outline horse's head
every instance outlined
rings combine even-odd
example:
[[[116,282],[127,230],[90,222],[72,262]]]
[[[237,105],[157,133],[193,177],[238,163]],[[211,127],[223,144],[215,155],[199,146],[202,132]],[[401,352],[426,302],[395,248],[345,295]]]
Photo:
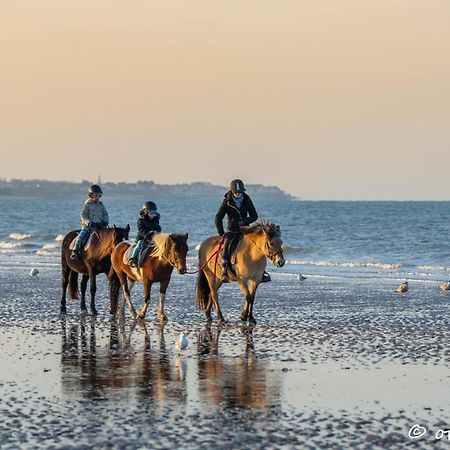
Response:
[[[185,274],[187,270],[186,265],[186,258],[188,250],[187,240],[189,235],[187,234],[170,234],[167,239],[166,244],[166,258],[170,264],[171,264],[177,269],[180,274]]]
[[[125,227],[116,227],[116,225],[113,225],[114,233],[114,244],[116,245],[125,240],[128,240],[129,236],[130,226],[128,223]]]
[[[276,267],[280,267],[284,266],[285,262],[282,245],[281,232],[280,226],[269,222],[263,221],[249,227],[242,227],[241,230],[244,234],[254,234],[257,236],[258,240],[257,246],[266,257],[269,258]]]

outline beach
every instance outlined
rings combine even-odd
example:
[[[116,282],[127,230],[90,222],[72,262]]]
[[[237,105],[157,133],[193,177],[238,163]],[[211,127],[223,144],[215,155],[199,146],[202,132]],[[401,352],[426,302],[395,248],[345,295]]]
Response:
[[[394,293],[390,281],[311,277],[301,282],[271,268],[273,281],[259,287],[254,311],[258,325],[249,328],[238,320],[242,302],[241,293],[233,283],[220,290],[222,311],[228,323],[219,329],[214,321],[209,327],[202,314],[195,309],[195,275],[174,275],[168,291],[166,310],[169,322],[162,327],[156,319],[156,291],[144,325],[137,322],[134,331],[128,313],[125,322],[110,316],[105,277],[99,277],[98,316],[80,315],[78,301],[68,301],[68,315],[59,315],[60,275],[57,267],[43,268],[38,276],[31,278],[25,268],[1,268],[2,300],[0,304],[2,363],[1,367],[2,415],[4,419],[0,439],[3,448],[241,448],[409,448],[448,447],[447,435],[437,433],[450,428],[450,410],[447,399],[450,372],[449,336],[450,298],[433,284],[411,283],[409,292],[403,295]],[[180,332],[185,332],[189,341],[188,348],[180,353],[174,344]],[[407,435],[414,424],[426,428],[426,435],[413,440]],[[142,286],[132,291],[135,305],[142,305]]]

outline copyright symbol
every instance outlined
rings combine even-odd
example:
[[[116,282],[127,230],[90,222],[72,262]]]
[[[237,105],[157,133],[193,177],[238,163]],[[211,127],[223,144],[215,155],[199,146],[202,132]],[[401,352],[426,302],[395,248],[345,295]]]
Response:
[[[427,431],[427,429],[426,428],[419,425],[420,424],[414,424],[410,429],[408,434],[411,439],[418,439],[425,435]]]

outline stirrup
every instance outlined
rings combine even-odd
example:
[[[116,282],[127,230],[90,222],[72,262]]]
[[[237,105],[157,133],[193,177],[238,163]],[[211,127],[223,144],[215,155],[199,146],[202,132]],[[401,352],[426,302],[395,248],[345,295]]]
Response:
[[[271,280],[271,276],[266,272],[264,272],[262,278],[261,282],[263,283],[268,282],[272,281]]]

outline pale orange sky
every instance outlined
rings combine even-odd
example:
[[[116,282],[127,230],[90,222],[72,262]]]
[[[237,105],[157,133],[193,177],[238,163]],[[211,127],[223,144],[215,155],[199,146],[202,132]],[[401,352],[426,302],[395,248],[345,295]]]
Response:
[[[447,169],[450,165],[450,2],[446,0],[333,0],[259,1],[231,0],[160,1],[38,0],[16,0],[0,5],[0,128],[1,178],[96,179],[99,171],[105,181],[152,179],[157,182],[172,183],[201,180],[224,185],[237,176],[249,183],[275,184],[293,194],[308,199],[450,199]]]

